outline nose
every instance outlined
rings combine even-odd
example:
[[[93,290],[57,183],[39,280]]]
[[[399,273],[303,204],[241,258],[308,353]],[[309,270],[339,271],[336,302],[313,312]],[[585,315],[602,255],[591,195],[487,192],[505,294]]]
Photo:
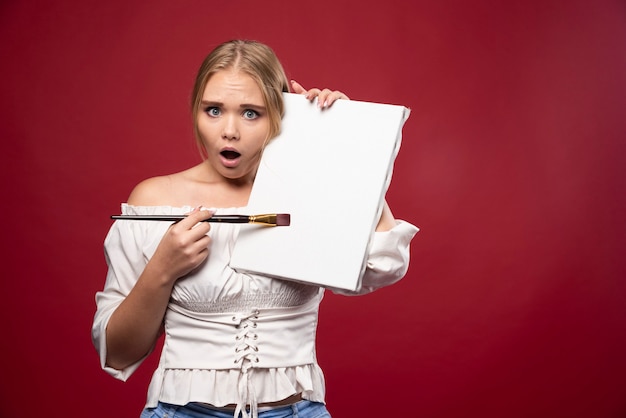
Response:
[[[233,115],[230,115],[223,118],[224,123],[223,125],[222,138],[226,140],[239,140],[239,135],[238,122],[237,117]]]

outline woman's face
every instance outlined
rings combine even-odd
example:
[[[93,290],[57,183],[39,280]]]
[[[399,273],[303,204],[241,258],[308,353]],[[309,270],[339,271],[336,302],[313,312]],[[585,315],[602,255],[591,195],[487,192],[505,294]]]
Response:
[[[212,75],[205,87],[197,116],[198,130],[207,154],[207,160],[212,170],[224,179],[233,180],[250,181],[254,178],[269,131],[269,119],[261,90],[253,78],[241,71],[226,68]]]

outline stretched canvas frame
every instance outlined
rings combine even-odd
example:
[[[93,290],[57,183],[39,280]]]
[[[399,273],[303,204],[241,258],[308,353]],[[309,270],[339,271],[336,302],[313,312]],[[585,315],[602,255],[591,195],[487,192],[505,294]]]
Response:
[[[256,225],[242,225],[233,250],[231,266],[239,271],[262,274],[277,278],[348,290],[358,290],[366,264],[366,257],[392,175],[394,162],[400,147],[402,128],[411,111],[403,106],[356,101],[338,100],[329,109],[321,110],[302,95],[284,93],[286,110],[280,135],[271,141],[265,149],[255,180],[247,208],[249,214],[272,213],[290,213],[292,223],[287,227],[267,227]]]

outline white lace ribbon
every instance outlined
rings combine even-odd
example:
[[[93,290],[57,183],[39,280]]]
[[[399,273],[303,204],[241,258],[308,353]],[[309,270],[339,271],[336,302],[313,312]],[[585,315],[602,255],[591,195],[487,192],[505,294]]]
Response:
[[[256,394],[256,389],[253,384],[252,375],[254,368],[254,364],[259,362],[257,341],[258,335],[256,332],[258,316],[260,312],[257,308],[247,314],[235,316],[232,319],[240,331],[235,338],[236,342],[235,351],[236,356],[235,363],[240,364],[241,374],[238,385],[238,402],[233,416],[237,418],[241,415],[245,418],[258,418],[258,404]],[[250,405],[250,415],[246,409],[246,405]]]

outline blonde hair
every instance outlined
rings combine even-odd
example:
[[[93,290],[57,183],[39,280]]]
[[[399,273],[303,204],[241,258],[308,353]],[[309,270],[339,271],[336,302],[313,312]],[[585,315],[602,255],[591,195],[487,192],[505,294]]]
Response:
[[[220,70],[233,69],[241,71],[252,77],[256,82],[262,93],[270,122],[268,136],[266,143],[280,133],[281,121],[284,114],[284,105],[282,93],[289,91],[288,82],[283,67],[272,49],[266,45],[256,41],[246,40],[231,40],[218,46],[205,58],[200,67],[194,84],[191,101],[191,108],[193,120],[194,132],[198,146],[202,155],[206,158],[206,152],[198,128],[197,119],[205,87],[210,77]]]

